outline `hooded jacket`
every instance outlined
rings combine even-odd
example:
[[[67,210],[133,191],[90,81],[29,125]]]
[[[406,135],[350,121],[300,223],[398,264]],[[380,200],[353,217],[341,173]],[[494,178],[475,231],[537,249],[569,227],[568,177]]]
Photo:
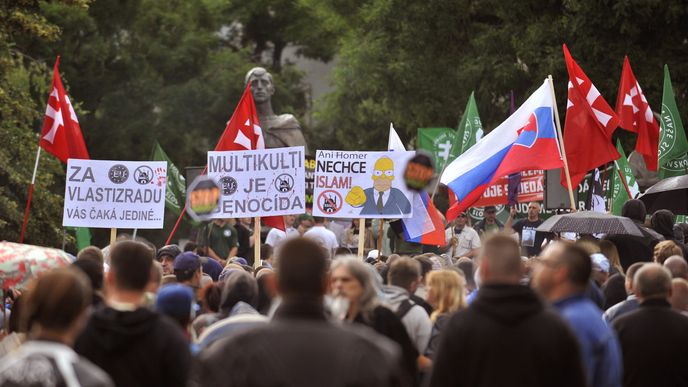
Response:
[[[76,352],[85,357],[108,373],[117,386],[133,387],[138,386],[185,386],[191,359],[188,342],[178,324],[166,317],[145,308],[139,308],[133,311],[120,311],[107,306],[96,310],[74,345]]]
[[[543,303],[530,288],[519,285],[486,285],[481,287],[477,297],[469,307],[452,316],[440,337],[439,349],[434,359],[434,367],[430,385],[446,387],[461,386],[563,386],[580,387],[586,383],[575,336],[556,313],[546,309]]]
[[[409,300],[413,305],[404,316],[402,316],[401,320],[405,327],[409,336],[419,353],[424,353],[428,345],[432,330],[432,324],[427,313],[422,306],[416,304],[410,300],[409,293],[404,289],[400,287],[386,284],[383,288],[387,303],[392,311],[396,313],[404,300]]]

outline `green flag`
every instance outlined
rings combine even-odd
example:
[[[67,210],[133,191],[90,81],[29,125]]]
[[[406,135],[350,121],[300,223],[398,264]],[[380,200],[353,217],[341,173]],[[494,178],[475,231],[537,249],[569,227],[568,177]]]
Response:
[[[158,142],[156,141],[153,148],[151,159],[155,161],[167,161],[167,167],[166,200],[166,207],[178,215],[180,214],[185,202],[185,179],[163,150]]]
[[[688,174],[688,143],[682,122],[677,107],[669,72],[668,66],[664,65],[664,85],[661,114],[660,127],[660,137],[658,153],[659,157],[659,177],[663,178]]]
[[[474,96],[474,92],[472,92],[463,115],[459,124],[458,131],[457,142],[455,146],[459,148],[458,154],[462,154],[475,144],[483,135],[483,131],[482,126]]]
[[[82,249],[91,245],[91,236],[90,229],[85,227],[67,227],[66,230],[75,231],[77,252],[82,250]]]
[[[613,215],[621,215],[621,210],[624,203],[630,199],[628,192],[621,179],[619,170],[624,177],[627,183],[629,190],[634,198],[639,192],[639,187],[633,174],[623,149],[620,142],[617,139],[617,149],[621,156],[620,158],[615,161],[615,165],[613,171],[613,175],[611,187],[611,193],[612,203],[611,207]]]
[[[431,154],[435,165],[435,169],[437,173],[441,172],[445,166],[456,158],[460,152],[458,146],[452,146],[456,140],[457,134],[455,130],[450,128],[418,128],[417,135],[417,148],[424,150]]]

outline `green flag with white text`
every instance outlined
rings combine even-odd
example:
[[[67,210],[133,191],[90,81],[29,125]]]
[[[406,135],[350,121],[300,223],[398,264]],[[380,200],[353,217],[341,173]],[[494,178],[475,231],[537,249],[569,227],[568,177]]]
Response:
[[[151,159],[154,161],[167,161],[167,167],[166,198],[166,207],[178,215],[180,214],[184,206],[185,200],[185,178],[180,173],[176,166],[172,162],[156,140],[153,149]]]
[[[639,192],[639,188],[623,149],[619,140],[617,140],[616,148],[621,157],[615,161],[615,164],[613,170],[613,175],[611,187],[611,195],[612,201],[611,208],[613,215],[621,215],[621,210],[624,203],[631,198],[628,194],[628,192],[621,179],[619,171],[624,176],[632,196],[635,198]]]
[[[660,124],[660,137],[658,153],[659,177],[663,178],[688,174],[688,143],[684,129],[676,103],[668,67],[666,64],[664,67],[664,85]]]
[[[421,149],[427,151],[433,158],[435,166],[435,170],[438,174],[443,170],[444,166],[454,160],[459,154],[459,146],[452,146],[456,140],[457,134],[455,130],[450,128],[418,128],[417,135],[417,149]]]
[[[474,96],[474,92],[472,92],[463,115],[459,124],[457,142],[455,146],[459,148],[458,155],[462,154],[475,144],[483,135],[483,131],[482,126]]]

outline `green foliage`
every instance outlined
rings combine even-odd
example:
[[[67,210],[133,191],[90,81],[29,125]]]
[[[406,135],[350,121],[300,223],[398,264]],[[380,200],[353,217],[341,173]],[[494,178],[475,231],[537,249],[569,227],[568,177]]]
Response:
[[[624,53],[628,54],[635,73],[652,106],[659,112],[662,89],[662,65],[668,63],[672,71],[681,111],[686,111],[688,56],[685,45],[688,34],[688,7],[683,0],[636,0],[619,2],[588,0],[527,0],[516,2],[493,0],[433,0],[422,2],[410,0],[374,0],[351,2],[328,0],[317,3],[318,12],[340,17],[341,43],[335,77],[335,90],[328,98],[318,115],[324,128],[331,128],[339,143],[349,149],[383,149],[387,140],[387,124],[392,120],[404,140],[413,139],[417,127],[449,126],[455,128],[471,90],[475,89],[480,115],[488,132],[508,116],[510,90],[514,90],[517,102],[521,102],[551,73],[554,78],[559,109],[564,119],[568,78],[561,48],[561,43],[567,43],[574,57],[614,108]],[[633,136],[619,131],[629,149],[632,144]]]

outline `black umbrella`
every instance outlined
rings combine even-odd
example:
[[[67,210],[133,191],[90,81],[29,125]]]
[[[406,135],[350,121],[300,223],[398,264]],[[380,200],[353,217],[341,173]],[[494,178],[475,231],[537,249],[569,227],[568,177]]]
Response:
[[[666,209],[671,211],[675,214],[688,214],[688,175],[665,178],[647,189],[643,195],[638,198],[643,201],[649,214],[661,209]]]
[[[581,211],[576,213],[557,215],[551,217],[541,224],[536,230],[543,232],[553,232],[557,233],[564,232],[573,232],[581,234],[596,234],[600,233],[609,234],[622,234],[638,236],[643,236],[639,227],[629,218],[591,211]]]

